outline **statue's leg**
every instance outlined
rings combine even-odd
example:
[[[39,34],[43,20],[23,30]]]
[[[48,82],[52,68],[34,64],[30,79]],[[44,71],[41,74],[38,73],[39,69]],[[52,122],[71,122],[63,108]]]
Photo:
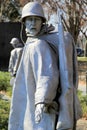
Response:
[[[74,123],[73,130],[76,130],[76,121],[74,121]]]

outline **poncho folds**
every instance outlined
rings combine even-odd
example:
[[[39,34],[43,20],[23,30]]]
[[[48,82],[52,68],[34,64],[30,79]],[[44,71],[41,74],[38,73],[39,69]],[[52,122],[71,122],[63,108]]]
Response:
[[[34,117],[35,109],[35,104],[41,103],[45,103],[48,104],[52,103],[56,95],[58,84],[59,75],[57,63],[57,59],[58,59],[56,54],[45,40],[42,40],[38,38],[29,38],[24,48],[22,57],[20,65],[17,73],[16,80],[14,84],[12,100],[11,107],[9,125],[9,130],[38,130],[41,128],[44,130],[52,130],[54,129],[55,121],[55,114],[53,114],[45,113],[41,122],[37,125],[36,126]],[[46,122],[47,119],[47,124]]]
[[[55,120],[55,114],[51,113],[44,113],[44,115],[41,121],[38,125],[36,125],[34,120],[35,104],[41,103],[45,103],[50,104],[54,99],[55,98],[59,82],[59,76],[60,78],[60,86],[62,90],[60,98],[58,99],[60,104],[59,114],[58,118],[57,129],[60,129],[58,130],[73,128],[74,122],[75,121],[81,117],[81,108],[77,97],[76,90],[77,92],[78,83],[77,64],[75,47],[74,42],[72,36],[68,33],[64,33],[65,39],[65,50],[66,58],[67,60],[66,65],[63,64],[63,59],[58,60],[60,59],[58,57],[62,52],[63,54],[62,49],[59,51],[58,37],[58,33],[52,33],[44,35],[45,34],[35,38],[29,37],[28,37],[23,53],[20,65],[17,73],[16,80],[14,85],[12,101],[11,106],[10,116],[9,123],[9,130],[41,130],[54,130]],[[61,70],[62,66],[65,66],[65,70]]]

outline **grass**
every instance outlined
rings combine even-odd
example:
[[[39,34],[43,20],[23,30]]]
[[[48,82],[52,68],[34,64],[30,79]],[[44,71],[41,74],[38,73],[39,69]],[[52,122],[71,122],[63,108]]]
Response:
[[[8,130],[7,125],[8,127],[8,120],[10,107],[10,102],[6,102],[6,101],[0,99],[0,130]]]
[[[11,96],[12,92],[11,94],[12,89],[12,86],[10,84],[10,80],[11,78],[10,73],[6,72],[4,72],[0,71],[0,91],[2,91],[6,92],[7,95]]]
[[[8,130],[7,126],[8,128],[8,121],[10,106],[10,102],[8,101],[2,100],[1,97],[0,95],[0,130]],[[1,94],[4,94],[11,97],[12,93],[12,86],[10,84],[10,78],[11,78],[9,73],[8,72],[4,72],[0,71],[0,90]]]
[[[87,95],[83,95],[81,91],[78,91],[78,98],[79,98],[82,110],[83,116],[84,117],[87,119]]]

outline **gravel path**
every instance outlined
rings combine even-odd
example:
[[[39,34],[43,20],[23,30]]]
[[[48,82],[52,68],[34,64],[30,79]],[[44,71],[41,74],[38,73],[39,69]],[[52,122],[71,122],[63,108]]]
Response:
[[[87,130],[87,120],[83,119],[81,119],[77,121],[77,126],[76,130]]]

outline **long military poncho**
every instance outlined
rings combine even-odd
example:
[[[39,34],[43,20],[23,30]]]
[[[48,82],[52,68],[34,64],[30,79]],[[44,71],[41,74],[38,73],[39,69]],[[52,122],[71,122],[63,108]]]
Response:
[[[9,123],[9,130],[50,130],[48,129],[53,130],[55,126],[55,119],[56,115],[52,113],[44,113],[41,121],[39,124],[35,124],[35,114],[34,116],[35,110],[35,104],[41,103],[45,103],[48,104],[52,103],[56,95],[58,85],[58,81],[59,75],[57,63],[57,56],[50,46],[48,45],[46,41],[36,38],[32,38],[28,40],[24,48],[24,49],[20,65],[17,73],[16,80],[14,85],[13,92],[11,107]]]
[[[35,104],[44,102],[48,104],[52,102],[56,95],[59,79],[59,75],[60,77],[60,83],[62,91],[60,98],[58,100],[60,104],[59,114],[58,118],[57,129],[58,130],[73,128],[74,121],[74,117],[76,121],[78,119],[81,117],[81,112],[80,105],[76,94],[78,83],[77,85],[78,80],[77,69],[77,62],[76,58],[74,42],[73,39],[69,33],[65,33],[65,50],[67,57],[67,63],[68,64],[64,65],[68,67],[63,71],[60,68],[61,68],[63,64],[63,60],[62,59],[57,61],[56,53],[58,57],[58,53],[64,53],[61,51],[59,51],[58,44],[58,33],[51,33],[51,34],[40,36],[37,38],[28,38],[27,43],[24,50],[20,66],[17,75],[16,80],[13,91],[12,103],[11,108],[9,126],[9,130],[27,130],[25,129],[34,130],[54,130],[55,118],[55,114],[49,113],[51,114],[44,113],[44,116],[41,122],[37,125],[35,125],[34,117],[35,105]],[[68,82],[65,82],[65,79],[68,79]],[[56,50],[57,54],[54,50]],[[61,70],[62,73],[60,73]],[[45,67],[42,66],[44,65]],[[58,70],[59,67],[59,71]]]

